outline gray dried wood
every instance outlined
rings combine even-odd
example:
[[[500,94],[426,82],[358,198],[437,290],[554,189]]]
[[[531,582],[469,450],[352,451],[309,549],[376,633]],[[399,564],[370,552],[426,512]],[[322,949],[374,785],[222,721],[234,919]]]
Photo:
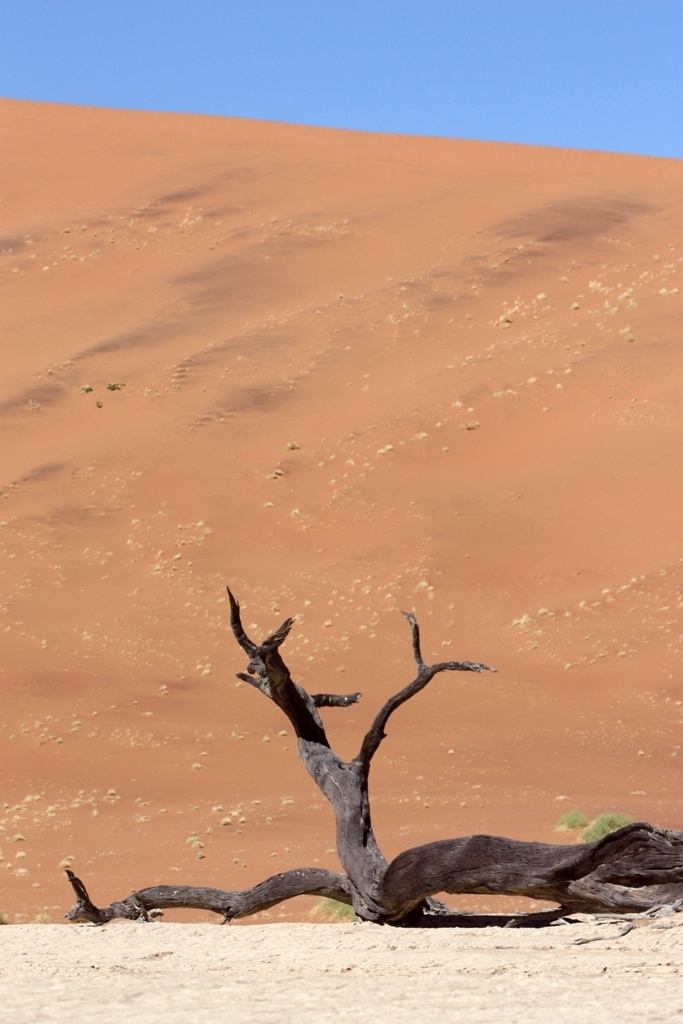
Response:
[[[232,633],[250,660],[246,672],[237,675],[273,701],[288,718],[297,736],[299,755],[306,769],[333,807],[336,821],[337,850],[345,874],[309,867],[280,873],[247,890],[233,891],[187,886],[157,886],[137,891],[127,898],[100,909],[93,904],[80,878],[66,871],[78,901],[65,916],[70,920],[103,924],[115,918],[150,920],[165,908],[182,907],[211,910],[227,921],[256,913],[297,895],[321,895],[352,905],[358,919],[397,926],[427,927],[482,926],[492,924],[539,926],[573,912],[627,914],[683,900],[683,832],[673,832],[644,823],[630,824],[593,843],[558,845],[518,841],[480,834],[430,843],[403,852],[389,864],[379,848],[372,829],[368,783],[372,759],[386,735],[385,728],[393,712],[425,687],[437,674],[448,671],[495,672],[486,663],[448,661],[427,666],[421,655],[419,626],[413,614],[404,613],[411,628],[416,677],[382,706],[354,758],[345,762],[331,749],[318,708],[350,706],[361,694],[311,696],[293,680],[280,652],[294,621],[288,619],[259,645],[249,639],[242,625],[239,605],[229,589]],[[456,915],[434,897],[441,892],[524,896],[558,903],[558,909],[524,916]]]

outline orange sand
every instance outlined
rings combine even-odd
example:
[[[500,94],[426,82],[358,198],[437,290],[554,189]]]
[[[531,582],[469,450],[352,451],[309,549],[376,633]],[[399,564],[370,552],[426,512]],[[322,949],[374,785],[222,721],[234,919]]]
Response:
[[[70,862],[100,904],[157,881],[244,887],[278,870],[307,864],[337,867],[331,812],[298,762],[291,728],[274,707],[233,677],[246,663],[229,632],[223,585],[230,582],[258,639],[290,614],[298,621],[285,653],[294,674],[310,691],[364,691],[358,707],[325,712],[332,742],[350,757],[381,701],[412,677],[409,633],[398,609],[417,611],[427,659],[483,659],[499,668],[498,676],[443,675],[394,717],[371,777],[376,832],[387,856],[423,841],[481,831],[552,842],[560,813],[577,806],[589,817],[609,809],[681,829],[680,511],[680,164],[672,160],[451,140],[376,135],[219,118],[128,112],[2,101],[2,233],[0,628],[2,651],[0,908],[14,920],[58,919],[73,901],[59,863]],[[306,919],[311,901],[299,900],[260,918]],[[451,903],[504,909],[505,900],[471,899]]]

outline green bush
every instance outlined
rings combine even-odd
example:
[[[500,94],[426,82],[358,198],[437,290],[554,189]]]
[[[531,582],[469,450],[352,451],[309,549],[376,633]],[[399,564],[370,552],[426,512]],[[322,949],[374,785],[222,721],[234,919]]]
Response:
[[[585,828],[589,825],[589,821],[581,811],[577,810],[571,810],[562,815],[555,826],[555,831],[573,831]]]
[[[315,914],[322,917],[327,921],[331,923],[338,923],[355,921],[355,912],[352,906],[340,902],[331,898],[323,898],[316,902],[314,910]]]
[[[581,839],[585,842],[594,842],[601,839],[608,834],[633,822],[633,819],[628,815],[615,812],[607,812],[596,818],[584,832]]]

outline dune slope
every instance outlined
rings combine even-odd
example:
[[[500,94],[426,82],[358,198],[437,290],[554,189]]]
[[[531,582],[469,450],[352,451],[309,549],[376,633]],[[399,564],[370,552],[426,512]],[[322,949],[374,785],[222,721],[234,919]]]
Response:
[[[160,880],[240,888],[287,866],[337,864],[331,813],[298,762],[290,727],[263,698],[234,680],[245,659],[229,634],[224,585],[229,582],[257,639],[292,614],[298,623],[285,651],[295,677],[311,690],[364,691],[359,706],[325,713],[336,749],[351,757],[380,702],[412,676],[409,634],[399,609],[414,609],[422,625],[426,658],[485,660],[500,670],[494,677],[444,676],[396,715],[371,777],[376,831],[386,854],[447,835],[487,832],[548,841],[561,812],[577,807],[590,818],[609,809],[680,830],[680,803],[680,415],[681,166],[668,160],[465,141],[373,135],[230,119],[103,110],[3,100],[0,425],[0,633],[2,645],[0,908],[14,920],[58,919],[72,900],[60,867],[70,863],[102,904]],[[268,916],[305,919],[311,902],[299,901]],[[467,903],[503,909],[503,900]]]

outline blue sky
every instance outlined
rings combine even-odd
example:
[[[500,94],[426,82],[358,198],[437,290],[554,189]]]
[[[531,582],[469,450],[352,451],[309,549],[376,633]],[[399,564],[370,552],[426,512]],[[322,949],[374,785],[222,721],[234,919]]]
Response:
[[[0,0],[0,96],[75,104],[226,115],[374,131],[435,135],[683,157],[683,0],[330,0]]]

